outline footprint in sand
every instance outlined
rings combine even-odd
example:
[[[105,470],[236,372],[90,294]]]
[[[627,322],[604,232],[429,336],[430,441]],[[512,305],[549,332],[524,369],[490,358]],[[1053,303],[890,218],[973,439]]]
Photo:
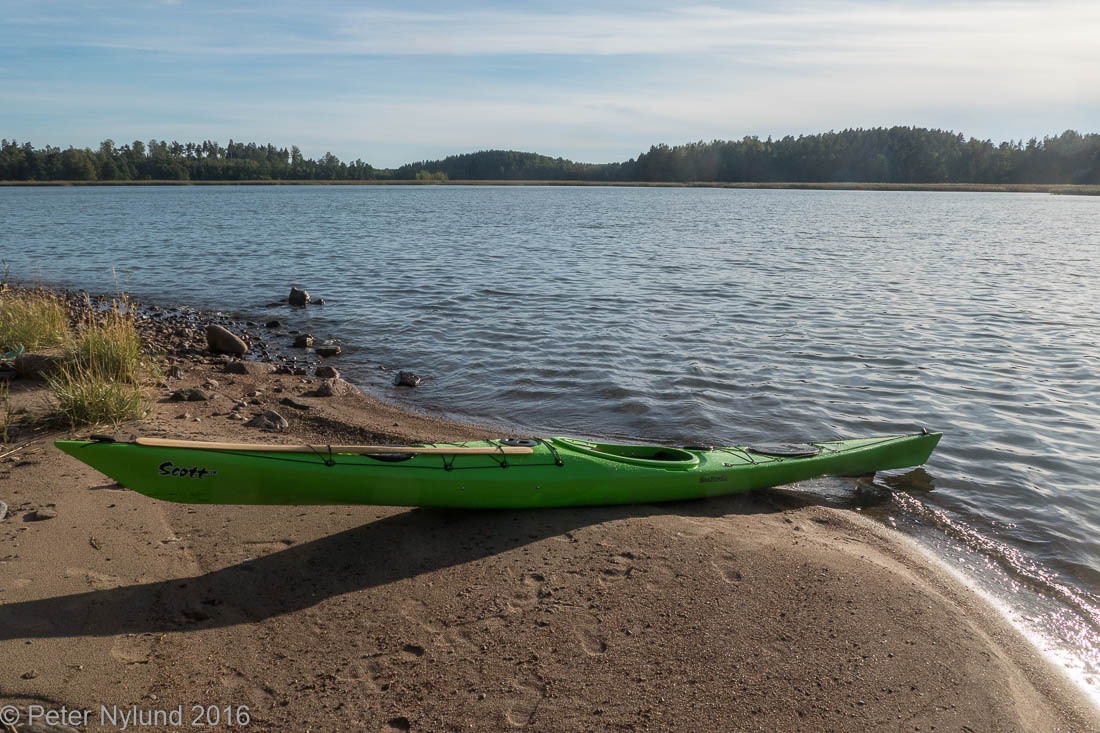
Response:
[[[740,583],[743,579],[737,560],[733,555],[725,555],[717,560],[710,562],[725,583],[732,585]]]
[[[246,704],[252,707],[258,708],[270,701],[271,688],[257,683],[253,678],[241,671],[227,666],[219,676],[219,682],[226,692],[222,695],[222,699],[231,700],[237,705]]]
[[[402,617],[411,622],[434,634],[442,633],[444,629],[431,622],[432,615],[429,606],[424,602],[417,599],[407,599],[402,601],[399,607],[399,611]]]
[[[414,643],[408,643],[403,646],[401,654],[405,659],[414,660],[423,657],[426,652],[425,647]]]
[[[532,608],[542,600],[552,596],[550,579],[546,574],[537,572],[527,572],[522,575],[522,583],[514,584],[505,604],[509,611],[517,612]]]
[[[337,676],[337,679],[356,683],[364,695],[376,695],[388,690],[393,681],[394,676],[383,660],[379,658],[374,658],[362,663],[356,662],[342,674]]]
[[[607,642],[600,636],[588,630],[582,630],[578,632],[581,645],[584,651],[591,656],[596,656],[604,654],[607,650]]]
[[[389,733],[410,731],[411,727],[411,722],[407,716],[398,716],[390,719],[380,729],[381,733]]]
[[[610,557],[610,565],[602,570],[599,579],[600,583],[617,582],[631,577],[633,573],[637,570],[636,555],[630,552],[624,552]]]
[[[112,575],[100,573],[93,570],[81,568],[71,568],[66,568],[66,575],[83,579],[90,587],[96,590],[108,590],[118,587],[122,584],[118,577]]]
[[[125,636],[116,640],[110,651],[111,657],[125,664],[146,664],[151,661],[152,653],[152,641],[144,637],[130,636]]]
[[[524,727],[536,724],[540,705],[545,697],[545,690],[533,686],[520,684],[509,695],[509,699],[506,705],[505,718],[512,727]]]
[[[677,571],[674,570],[670,562],[667,558],[657,558],[649,557],[647,560],[644,576],[646,589],[650,591],[657,591],[667,589],[677,576]]]
[[[457,632],[455,628],[446,623],[435,621],[432,617],[431,610],[425,602],[415,599],[406,599],[399,605],[399,612],[402,617],[420,629],[428,635],[428,642],[412,641],[406,644],[402,652],[403,658],[414,659],[423,655],[429,647],[434,649],[439,653],[451,653],[458,644],[469,644]],[[415,639],[422,634],[414,632],[411,636]],[[419,649],[419,654],[414,650]]]
[[[489,616],[449,627],[445,636],[456,648],[463,648],[467,650],[480,648],[486,639],[495,639],[498,631],[505,625],[504,619],[499,616]]]
[[[587,613],[579,613],[562,620],[574,626],[574,634],[578,641],[582,651],[591,656],[598,656],[606,653],[608,648],[606,636],[601,632],[599,620]]]

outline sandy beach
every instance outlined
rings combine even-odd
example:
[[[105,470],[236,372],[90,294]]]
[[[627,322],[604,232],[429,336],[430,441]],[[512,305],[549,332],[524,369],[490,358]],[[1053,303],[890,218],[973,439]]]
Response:
[[[40,430],[0,450],[0,498],[9,508],[0,525],[0,704],[44,709],[86,712],[77,730],[121,730],[102,716],[121,709],[151,714],[182,709],[183,724],[130,725],[129,730],[195,729],[267,731],[758,731],[1083,731],[1100,729],[1100,716],[1078,690],[993,609],[895,532],[854,514],[815,505],[808,496],[776,491],[672,504],[529,511],[439,511],[378,507],[226,507],[165,504],[129,491],[53,448],[51,441],[72,433]],[[250,374],[226,373],[224,359],[205,357],[194,347],[172,354],[148,418],[138,423],[76,431],[258,442],[397,442],[496,437],[492,430],[407,412],[355,391],[332,397],[308,397],[320,380],[311,374],[277,374],[258,362]],[[276,409],[290,424],[282,433],[261,432],[232,417],[234,400],[244,400],[246,415]],[[13,406],[40,412],[47,396],[41,383],[22,378],[10,382]],[[206,402],[170,402],[169,393],[191,386],[216,394]],[[281,404],[289,396],[309,409]]]

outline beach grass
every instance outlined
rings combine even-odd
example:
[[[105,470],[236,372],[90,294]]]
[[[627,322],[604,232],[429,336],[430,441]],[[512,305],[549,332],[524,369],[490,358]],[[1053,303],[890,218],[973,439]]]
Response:
[[[29,293],[0,292],[0,354],[20,349],[31,351],[65,344],[70,336],[68,325],[68,312],[62,300],[48,293]]]
[[[114,424],[143,417],[147,410],[145,387],[160,374],[159,366],[142,350],[143,344],[127,302],[123,298],[104,311],[87,304],[84,320],[74,329],[69,326],[69,312],[64,300],[52,294],[35,290],[9,290],[0,293],[0,352],[30,352],[56,348],[62,352],[58,367],[45,377],[50,393],[51,413],[46,419],[69,427],[105,423]],[[0,398],[0,437],[7,439],[12,424],[7,393],[5,388]]]
[[[158,370],[142,353],[142,343],[125,300],[115,303],[111,309],[98,313],[90,311],[66,351],[63,366],[47,378],[55,406],[55,418],[72,427],[86,424],[117,423],[142,417],[147,409],[144,386]]]
[[[111,379],[93,369],[68,364],[47,378],[54,404],[54,420],[75,428],[81,425],[107,423],[114,424],[142,417],[147,409],[142,385]]]
[[[88,315],[82,323],[78,334],[66,352],[66,363],[77,373],[87,373],[97,375],[103,378],[131,384],[140,384],[150,368],[142,357],[142,342],[124,301],[115,303],[112,308],[98,315]]]
[[[14,411],[10,399],[10,385],[5,381],[0,381],[0,445],[7,445],[11,436],[11,431],[14,421]]]

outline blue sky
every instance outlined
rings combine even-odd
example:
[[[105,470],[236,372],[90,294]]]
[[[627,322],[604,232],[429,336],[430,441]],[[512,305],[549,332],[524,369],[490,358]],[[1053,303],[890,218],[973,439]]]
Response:
[[[629,159],[656,143],[809,133],[835,129],[901,124],[946,128],[995,141],[1059,133],[1065,129],[1100,132],[1100,2],[1074,0],[951,2],[712,2],[708,3],[578,2],[487,3],[176,0],[153,2],[0,0],[0,137],[46,145],[94,147],[103,139],[234,140],[296,144],[311,158],[326,152],[383,166],[488,148],[519,149],[595,163]]]

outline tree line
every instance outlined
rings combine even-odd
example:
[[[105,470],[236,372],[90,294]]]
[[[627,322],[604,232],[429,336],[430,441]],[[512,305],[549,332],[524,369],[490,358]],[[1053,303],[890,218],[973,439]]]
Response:
[[[97,150],[53,147],[35,148],[28,142],[21,143],[5,140],[0,141],[0,181],[131,181],[152,180],[187,181],[302,180],[367,180],[377,177],[375,168],[360,160],[345,164],[329,152],[317,160],[305,158],[297,146],[278,148],[270,144],[229,142],[225,147],[213,141],[186,144],[154,140],[117,145],[111,140],[102,141]]]
[[[231,141],[224,147],[213,141],[185,144],[153,140],[120,145],[106,139],[97,150],[53,147],[35,148],[28,142],[0,140],[0,181],[123,181],[164,180],[225,181],[264,180],[431,180],[529,180],[609,182],[827,182],[1037,184],[1100,184],[1100,134],[1067,131],[1058,136],[993,143],[938,129],[894,127],[847,130],[762,140],[752,135],[737,141],[703,141],[673,146],[659,144],[627,162],[588,164],[526,152],[490,150],[407,164],[394,169],[377,169],[359,159],[347,164],[328,152],[319,159],[305,158],[297,146],[289,148]]]

